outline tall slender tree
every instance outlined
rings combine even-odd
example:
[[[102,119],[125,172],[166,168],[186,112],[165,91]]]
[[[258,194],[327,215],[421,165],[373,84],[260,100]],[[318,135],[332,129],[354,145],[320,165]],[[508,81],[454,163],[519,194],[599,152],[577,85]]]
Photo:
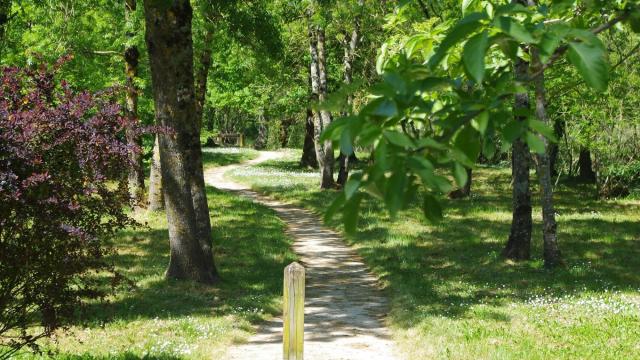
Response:
[[[530,153],[529,148],[524,138],[521,136],[512,143],[512,220],[510,232],[507,244],[503,252],[503,256],[509,259],[516,260],[525,260],[530,258],[531,239],[532,227],[532,212],[530,182]],[[516,81],[521,81],[527,78],[529,74],[529,63],[519,58],[515,64],[515,73]],[[530,108],[530,103],[528,93],[520,93],[515,96],[514,112]],[[532,0],[513,0],[513,3],[517,3],[525,6],[532,5]],[[516,115],[516,119],[521,122],[526,121],[526,117]]]
[[[543,223],[543,256],[546,267],[553,267],[562,263],[561,253],[560,253],[557,242],[557,223],[555,217],[555,211],[553,201],[553,186],[551,176],[551,170],[549,157],[550,143],[547,137],[540,135],[540,139],[544,144],[544,152],[536,154],[537,160],[537,173],[540,186]],[[538,49],[532,50],[532,61],[531,72],[540,74],[534,79],[535,97],[535,110],[537,119],[545,124],[549,124],[546,112],[546,102],[545,81],[543,64],[540,58],[540,54]]]
[[[170,264],[166,274],[167,278],[192,280],[204,283],[213,283],[217,276],[211,253],[211,237],[207,201],[204,191],[204,180],[202,176],[202,161],[196,112],[193,66],[192,21],[192,8],[189,0],[175,0],[165,1],[145,0],[146,38],[151,68],[157,122],[168,129],[169,133],[159,136],[159,146],[161,162],[163,190],[168,221],[171,250]],[[209,224],[207,233],[203,232],[205,223]],[[206,207],[206,219],[202,217]]]
[[[134,19],[137,8],[136,0],[125,0],[125,34],[126,38],[124,54],[126,83],[126,103],[125,110],[128,117],[134,119],[138,119],[138,90],[136,86],[136,78],[138,75],[138,69],[140,54],[139,49],[133,41],[137,27]],[[131,149],[129,152],[129,159],[133,166],[130,171],[128,179],[130,195],[137,205],[143,205],[145,201],[145,178],[143,168],[143,156],[142,152],[137,150],[141,147],[141,138],[136,132],[129,130],[126,135],[128,143]]]

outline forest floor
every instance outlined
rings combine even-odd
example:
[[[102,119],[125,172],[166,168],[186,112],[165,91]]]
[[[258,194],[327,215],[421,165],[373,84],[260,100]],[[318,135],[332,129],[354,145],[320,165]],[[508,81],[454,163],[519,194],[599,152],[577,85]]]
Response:
[[[293,249],[306,269],[305,338],[304,348],[305,358],[313,360],[392,360],[396,358],[390,333],[383,323],[389,306],[377,285],[378,281],[369,271],[354,250],[347,246],[340,235],[324,227],[318,216],[307,211],[261,196],[247,187],[225,177],[225,173],[281,158],[286,154],[279,152],[261,152],[259,157],[243,165],[231,165],[223,167],[210,168],[205,174],[206,183],[221,190],[234,192],[273,209],[287,225],[288,234],[294,239]],[[275,318],[261,325],[248,343],[232,347],[227,355],[230,360],[272,360],[282,357],[282,318]]]
[[[369,199],[363,202],[358,234],[344,237],[357,251],[368,267],[381,280],[390,301],[389,323],[393,336],[402,352],[412,359],[640,359],[640,200],[599,200],[593,186],[563,180],[557,185],[555,194],[560,246],[568,266],[554,270],[545,270],[541,257],[541,219],[537,185],[532,171],[534,211],[533,258],[530,262],[515,263],[504,260],[499,256],[508,236],[511,217],[510,168],[506,167],[481,167],[474,171],[473,196],[468,199],[445,201],[445,219],[438,224],[430,224],[423,218],[418,198],[414,207],[402,212],[394,222],[378,203]],[[300,207],[321,215],[338,191],[319,191],[319,175],[314,171],[298,167],[300,151],[285,151],[285,158],[233,170],[228,176],[271,198]],[[339,217],[329,224],[339,232],[341,228]]]

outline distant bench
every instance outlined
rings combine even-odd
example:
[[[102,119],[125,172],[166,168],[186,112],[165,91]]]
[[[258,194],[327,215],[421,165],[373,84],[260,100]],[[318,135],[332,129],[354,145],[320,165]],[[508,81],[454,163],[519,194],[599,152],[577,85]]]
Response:
[[[243,147],[244,145],[244,138],[243,134],[239,133],[228,133],[226,134],[219,134],[217,138],[217,141],[220,146],[232,146]]]

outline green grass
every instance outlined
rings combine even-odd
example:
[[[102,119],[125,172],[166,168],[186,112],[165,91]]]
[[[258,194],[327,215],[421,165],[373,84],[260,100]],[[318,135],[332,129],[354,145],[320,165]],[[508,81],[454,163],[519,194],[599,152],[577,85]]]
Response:
[[[44,343],[44,350],[54,353],[41,356],[22,354],[20,358],[88,359],[216,359],[232,343],[246,339],[252,331],[252,324],[279,313],[283,268],[296,258],[290,249],[291,239],[284,235],[285,226],[271,210],[238,197],[208,187],[208,197],[214,231],[216,261],[223,280],[217,286],[207,287],[192,283],[166,281],[163,276],[168,262],[169,247],[166,219],[163,213],[138,215],[138,219],[147,225],[143,228],[126,230],[114,241],[118,252],[114,259],[118,270],[135,283],[135,290],[123,284],[107,304],[91,304],[82,322],[71,325],[69,332],[60,332],[55,341]],[[205,151],[205,166],[223,165],[253,158],[257,153],[251,150],[217,149]]]
[[[595,198],[595,190],[588,186],[559,184],[556,193],[560,246],[568,266],[551,271],[543,269],[541,257],[540,208],[534,208],[533,261],[517,263],[502,260],[499,255],[507,239],[510,225],[510,171],[503,168],[483,168],[474,172],[473,198],[462,200],[446,200],[446,217],[440,224],[432,225],[426,222],[417,208],[405,211],[393,222],[375,201],[364,201],[358,234],[346,239],[358,250],[372,270],[383,280],[392,303],[389,323],[401,348],[413,359],[640,359],[640,204],[637,200],[602,201]],[[270,162],[253,168],[236,170],[232,177],[250,184],[257,190],[321,213],[337,192],[319,192],[319,175],[297,168],[298,152],[289,152],[287,160]],[[340,228],[337,221],[331,225]]]

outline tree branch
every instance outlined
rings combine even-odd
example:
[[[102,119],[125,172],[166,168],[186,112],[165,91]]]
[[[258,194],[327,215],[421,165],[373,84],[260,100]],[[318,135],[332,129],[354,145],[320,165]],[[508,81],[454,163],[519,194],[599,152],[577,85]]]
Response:
[[[569,48],[568,44],[564,44],[558,48],[550,58],[548,62],[546,63],[539,69],[528,78],[527,81],[532,81],[543,74],[545,70],[554,65],[554,63],[560,59],[566,52]],[[611,28],[616,25],[616,24],[625,20],[630,16],[630,10],[625,10],[619,15],[595,28],[591,29],[591,32],[596,35]]]

